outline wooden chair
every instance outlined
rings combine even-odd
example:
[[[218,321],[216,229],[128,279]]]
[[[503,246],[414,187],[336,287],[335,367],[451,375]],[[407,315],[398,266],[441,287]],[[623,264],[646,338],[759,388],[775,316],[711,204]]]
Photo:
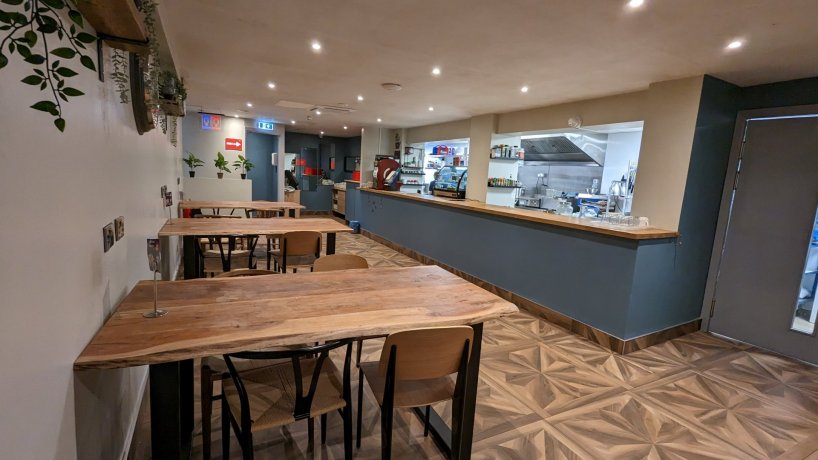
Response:
[[[234,268],[245,268],[252,269],[256,268],[256,259],[254,252],[259,239],[259,235],[238,235],[225,237],[217,236],[200,238],[197,252],[200,259],[201,277],[208,273],[213,274],[230,271]]]
[[[468,326],[455,326],[401,331],[387,336],[379,361],[360,363],[359,374],[357,432],[357,448],[361,447],[362,409],[364,378],[368,381],[381,410],[381,459],[391,459],[393,408],[412,408],[426,406],[426,415],[424,435],[427,436],[431,404],[452,399],[453,436],[460,431],[466,372],[474,329]],[[457,373],[456,381],[452,382],[452,373]]]
[[[213,395],[214,383],[225,379],[229,377],[229,371],[225,362],[221,356],[210,356],[202,359],[200,373],[200,398],[202,425],[203,459],[209,460],[211,456],[211,429],[212,409],[213,401],[221,399],[221,395]],[[272,274],[277,274],[277,272],[265,270],[243,269],[238,269],[231,271],[222,273],[214,277],[219,278],[227,278],[256,276]],[[245,366],[242,370],[250,369]]]
[[[245,460],[253,460],[253,432],[287,425],[297,421],[321,416],[321,442],[325,445],[326,439],[327,414],[337,410],[343,418],[344,430],[344,450],[346,459],[352,459],[352,416],[350,378],[351,343],[348,339],[319,345],[282,351],[239,352],[224,356],[231,378],[222,383],[222,422],[223,458],[229,458],[231,425],[236,434]],[[245,360],[276,360],[286,359],[290,361],[241,371],[235,362]],[[346,345],[344,369],[341,374],[328,355],[330,350]]]
[[[304,267],[309,267],[312,272],[312,264],[319,258],[322,246],[321,239],[321,233],[312,231],[295,231],[286,233],[281,237],[280,250],[271,249],[267,254],[267,269],[270,269],[271,259],[275,261],[275,267],[285,274],[288,267],[292,267],[295,274],[299,266]]]
[[[313,265],[313,271],[318,272],[352,269],[364,269],[369,268],[367,260],[363,257],[350,254],[334,254],[332,255],[324,256],[315,261]]]

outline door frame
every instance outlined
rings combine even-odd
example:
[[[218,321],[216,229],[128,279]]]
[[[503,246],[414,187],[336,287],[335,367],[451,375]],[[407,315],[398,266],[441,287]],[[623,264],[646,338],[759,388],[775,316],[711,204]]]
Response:
[[[711,310],[715,301],[716,280],[720,267],[729,222],[730,200],[735,182],[739,158],[743,147],[747,124],[751,119],[785,117],[818,114],[818,105],[802,105],[796,106],[758,109],[738,111],[729,159],[725,177],[716,230],[701,312],[701,330],[710,331]]]

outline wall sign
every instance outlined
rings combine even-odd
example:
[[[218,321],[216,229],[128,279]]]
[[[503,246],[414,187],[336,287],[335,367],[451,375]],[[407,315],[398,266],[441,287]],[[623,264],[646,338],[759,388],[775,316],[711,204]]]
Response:
[[[206,114],[201,114],[201,128],[204,130],[211,130],[216,131],[221,130],[221,125],[222,117],[218,115]]]
[[[235,138],[226,138],[225,141],[225,149],[228,150],[242,151],[242,146],[243,142],[241,139]]]
[[[274,130],[275,126],[273,122],[268,122],[261,121],[257,122],[257,128],[263,130]]]

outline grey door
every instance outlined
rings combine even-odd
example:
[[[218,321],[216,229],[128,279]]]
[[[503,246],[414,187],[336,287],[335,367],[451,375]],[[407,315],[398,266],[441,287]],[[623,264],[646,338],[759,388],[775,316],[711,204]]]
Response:
[[[799,118],[753,119],[747,121],[744,142],[735,178],[727,186],[734,186],[731,209],[715,287],[713,315],[709,325],[710,331],[818,365],[818,341],[814,335],[814,328],[803,328],[803,322],[797,319],[796,308],[804,296],[802,286],[813,237],[818,203],[818,118]]]

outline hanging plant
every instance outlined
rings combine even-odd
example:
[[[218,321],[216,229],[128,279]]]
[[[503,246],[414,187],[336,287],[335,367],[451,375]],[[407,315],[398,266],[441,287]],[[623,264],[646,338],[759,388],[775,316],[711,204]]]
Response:
[[[178,143],[178,118],[174,116],[175,117],[171,117],[170,128],[170,141],[173,147],[177,147]]]
[[[146,96],[146,102],[153,116],[154,125],[162,125],[165,132],[167,128],[162,119],[163,115],[160,106],[160,84],[161,66],[159,46],[156,29],[156,11],[157,5],[154,0],[142,0],[141,6],[141,10],[144,15],[144,23],[149,43],[149,53],[147,61],[147,65],[144,70],[144,81]]]
[[[0,8],[0,31],[6,32],[0,43],[0,70],[9,63],[9,58],[2,52],[7,51],[10,56],[16,54],[32,67],[32,73],[21,80],[25,84],[39,87],[41,91],[50,90],[50,98],[34,103],[31,108],[51,114],[54,118],[54,124],[62,133],[67,125],[62,112],[62,102],[68,102],[70,97],[77,97],[83,95],[82,91],[67,85],[67,79],[79,74],[63,63],[79,59],[80,64],[90,70],[95,71],[96,67],[93,60],[82,52],[88,44],[94,43],[97,39],[94,35],[81,31],[84,26],[82,15],[63,0],[0,0],[1,4],[16,7],[15,9]],[[71,22],[63,22],[64,14]],[[58,46],[66,42],[70,46]]]
[[[130,103],[130,85],[128,65],[128,57],[125,51],[118,49],[112,49],[111,60],[111,69],[110,76],[114,82],[116,90],[119,95],[121,103]]]

